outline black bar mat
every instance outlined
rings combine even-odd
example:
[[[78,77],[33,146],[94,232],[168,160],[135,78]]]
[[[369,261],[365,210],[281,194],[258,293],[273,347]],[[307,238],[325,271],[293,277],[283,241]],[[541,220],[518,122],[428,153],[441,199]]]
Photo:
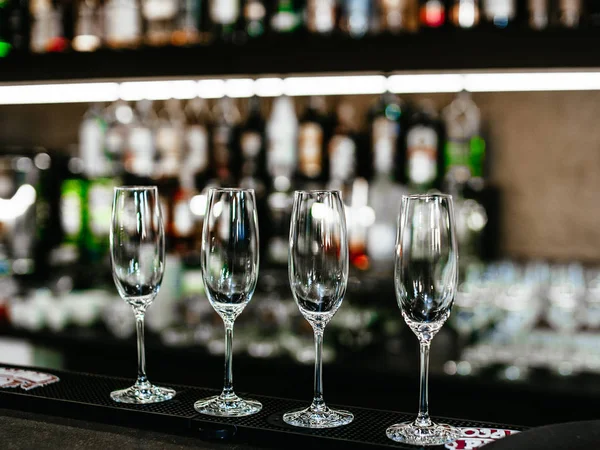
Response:
[[[396,443],[386,438],[385,431],[389,425],[414,419],[415,415],[395,412],[342,406],[354,414],[355,418],[351,424],[339,428],[308,430],[287,425],[282,421],[282,413],[308,406],[310,399],[305,402],[256,395],[240,394],[260,401],[264,408],[255,415],[238,418],[224,418],[201,415],[194,410],[193,405],[196,400],[219,393],[220,391],[186,386],[166,385],[177,390],[177,396],[171,401],[146,405],[119,404],[112,401],[109,395],[111,391],[129,386],[134,381],[127,379],[80,373],[75,373],[33,368],[0,366],[0,407],[64,416],[144,428],[159,429],[166,432],[192,434],[204,439],[231,440],[279,448],[289,446],[306,445],[312,448],[397,448],[414,449],[418,447]],[[484,429],[483,435],[487,433],[496,438],[505,430],[523,431],[523,427],[454,419],[439,419],[444,422],[461,428],[466,432],[465,437],[471,440],[471,446],[456,445],[429,447],[433,449],[454,448],[472,448],[473,443],[482,436],[476,429]],[[61,380],[45,384],[43,379],[38,383],[27,381],[28,377],[19,371],[35,371],[57,376]]]

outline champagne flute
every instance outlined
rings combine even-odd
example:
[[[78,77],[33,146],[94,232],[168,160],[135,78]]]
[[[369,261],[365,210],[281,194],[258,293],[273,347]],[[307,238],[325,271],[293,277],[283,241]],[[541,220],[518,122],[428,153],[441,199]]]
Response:
[[[419,412],[415,421],[392,425],[386,431],[387,436],[392,440],[415,445],[441,445],[456,439],[461,435],[457,429],[448,425],[435,423],[429,418],[428,401],[428,382],[429,352],[431,341],[449,317],[457,288],[458,276],[458,257],[455,233],[453,205],[451,196],[439,194],[403,196],[396,246],[395,267],[395,286],[397,300],[405,321],[418,338],[420,343],[420,395]]]
[[[255,194],[252,189],[231,189],[211,188],[209,192],[207,211],[203,228],[201,261],[203,278],[207,296],[212,306],[223,320],[225,328],[225,368],[224,387],[221,394],[197,401],[194,406],[199,413],[216,416],[237,417],[254,414],[261,410],[262,404],[255,400],[243,399],[236,395],[233,389],[232,356],[233,327],[235,320],[249,302],[254,292],[257,282],[259,267],[259,241]]]
[[[115,187],[112,212],[112,223],[110,231],[110,244],[113,279],[120,295],[132,308],[136,319],[138,363],[138,375],[135,384],[128,388],[111,392],[111,398],[117,402],[139,404],[162,402],[175,397],[174,389],[155,386],[149,382],[146,373],[146,364],[144,342],[144,320],[145,312],[158,294],[164,273],[165,245],[164,228],[159,204],[157,187]]]
[[[291,425],[310,428],[329,428],[349,424],[353,419],[353,414],[347,411],[330,409],[326,404],[323,397],[322,368],[322,346],[325,327],[335,314],[342,302],[347,286],[349,258],[344,206],[339,191],[295,191],[289,241],[289,278],[294,299],[301,313],[313,328],[315,343],[314,397],[311,405],[307,408],[286,413],[283,417],[284,421]]]

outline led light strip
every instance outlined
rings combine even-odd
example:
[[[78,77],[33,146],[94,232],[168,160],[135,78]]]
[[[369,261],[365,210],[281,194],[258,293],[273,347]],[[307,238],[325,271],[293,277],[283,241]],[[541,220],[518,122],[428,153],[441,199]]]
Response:
[[[220,98],[224,96],[235,98],[246,98],[255,95],[263,97],[274,97],[284,94],[291,96],[380,94],[387,90],[400,94],[429,93],[452,93],[464,90],[472,92],[562,91],[600,90],[600,72],[510,72],[502,73],[407,74],[387,76],[379,75],[327,76],[302,76],[283,78],[262,78],[182,80],[115,82],[90,82],[18,85],[0,85],[0,105],[110,102],[121,98],[128,101],[145,99],[162,100],[171,98],[190,99],[198,96],[206,98]]]

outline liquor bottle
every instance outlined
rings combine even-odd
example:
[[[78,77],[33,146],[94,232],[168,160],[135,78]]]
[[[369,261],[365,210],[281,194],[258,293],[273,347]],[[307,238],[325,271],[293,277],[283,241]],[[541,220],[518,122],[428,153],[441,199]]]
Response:
[[[497,28],[506,28],[515,22],[516,10],[516,4],[515,0],[483,0],[482,8],[484,17],[488,23]]]
[[[10,25],[10,5],[8,0],[0,0],[0,58],[8,55],[10,51],[12,46],[11,41],[12,41],[11,36],[9,25]]]
[[[370,112],[370,145],[372,153],[381,155],[390,154],[396,168],[394,176],[396,180],[400,181],[404,180],[403,165],[403,149],[407,108],[406,104],[393,94],[386,91],[378,100],[372,108]]]
[[[176,31],[179,8],[179,2],[176,0],[142,0],[142,6],[141,8],[142,16],[145,22],[145,31],[146,29],[145,41],[152,46],[164,46],[171,43],[172,34]]]
[[[182,0],[180,3],[180,8],[177,15],[176,28],[171,37],[171,44],[178,46],[192,45],[205,42],[206,38],[205,34],[206,30],[202,28],[203,12],[202,6],[206,3],[202,0]]]
[[[361,38],[369,32],[371,26],[372,8],[370,0],[343,0],[342,5],[342,9],[340,23],[341,30],[354,38]]]
[[[595,0],[588,0],[585,4],[585,10],[587,18],[586,22],[588,26],[593,27],[600,27],[600,3]]]
[[[226,41],[234,41],[237,36],[237,26],[241,17],[240,4],[241,0],[209,0],[209,13],[214,29],[214,35],[217,36]]]
[[[171,222],[168,227],[171,232],[171,248],[172,252],[184,259],[195,259],[191,254],[196,250],[200,235],[199,218],[192,212],[191,205],[192,198],[197,194],[194,181],[195,174],[192,167],[186,165],[184,160],[179,173],[179,185],[172,198],[172,209]]]
[[[461,195],[465,184],[473,177],[484,177],[485,143],[481,137],[480,125],[481,121],[480,110],[472,100],[470,94],[466,92],[461,92],[456,97],[442,112],[443,119],[445,124],[447,139],[444,151],[445,179],[445,190],[452,194]]]
[[[112,168],[106,157],[105,147],[106,141],[107,124],[100,104],[93,104],[85,113],[79,129],[79,156],[83,166],[83,171],[87,176],[92,177],[103,174],[110,173]]]
[[[82,52],[89,52],[97,50],[101,44],[101,35],[102,35],[100,23],[101,18],[100,13],[101,8],[99,0],[79,0],[76,17],[75,31],[75,35],[72,42],[72,46],[74,50]]]
[[[9,19],[10,43],[13,50],[20,51],[28,51],[30,48],[30,19],[29,0],[11,0],[9,11],[10,15]]]
[[[59,251],[61,255],[61,260],[65,260],[70,264],[79,261],[83,245],[84,233],[84,227],[87,220],[87,184],[82,175],[83,169],[83,162],[78,158],[70,158],[68,162],[68,173],[61,184],[59,206],[59,214],[62,233],[63,238],[61,244],[62,250]]]
[[[444,2],[441,0],[420,0],[419,15],[420,26],[426,28],[440,28],[446,23],[446,8]]]
[[[402,32],[414,32],[418,30],[419,26],[419,7],[418,0],[379,0],[377,7],[379,18],[378,22],[380,30],[394,34]]]
[[[68,48],[68,42],[65,38],[63,32],[62,17],[60,9],[54,6],[50,0],[34,0],[30,3],[31,21],[31,40],[30,45],[31,51],[35,53],[56,52],[62,52]]]
[[[550,0],[528,0],[528,25],[530,29],[537,30],[543,30],[547,28],[549,24],[550,14]]]
[[[582,0],[558,0],[558,6],[557,11],[558,15],[556,24],[563,28],[574,29],[579,27],[582,15]]]
[[[105,39],[106,43],[109,47],[118,49],[123,48],[137,48],[141,42],[142,32],[141,16],[138,4],[136,0],[107,0],[104,6],[104,13]]]
[[[296,185],[301,188],[306,189],[317,189],[323,186],[327,179],[329,169],[327,149],[332,129],[332,121],[327,115],[325,98],[313,95],[309,100],[309,102],[300,121],[298,135],[298,157],[295,177]]]
[[[331,34],[335,29],[337,21],[336,14],[336,0],[308,0],[306,10],[306,25],[309,32],[321,34]]]
[[[261,254],[268,255],[269,230],[270,226],[267,213],[268,209],[267,196],[271,183],[267,167],[267,155],[265,134],[266,124],[261,112],[260,98],[255,96],[249,99],[247,117],[240,129],[239,137],[240,161],[240,170],[238,176],[240,188],[254,189],[257,205],[260,237],[259,241]],[[262,261],[267,263],[267,258],[263,257]]]
[[[296,31],[302,23],[302,10],[297,0],[274,0],[274,2],[271,19],[271,29],[277,33],[290,33]]]
[[[265,34],[266,28],[267,11],[263,0],[245,0],[243,13],[245,24],[245,32],[249,37],[253,38],[261,36]]]
[[[154,133],[154,129],[157,124],[157,118],[154,112],[152,101],[146,100],[142,100],[137,103],[134,118],[130,127],[123,165],[124,165],[124,182],[128,185],[148,185],[153,184],[151,178],[154,172],[154,162],[156,155],[156,149]]]
[[[210,179],[210,164],[209,135],[210,115],[206,101],[199,97],[189,101],[184,109],[186,120],[184,143],[186,154],[184,166],[190,167],[194,175],[194,184],[199,191],[204,189]]]
[[[290,97],[282,96],[274,100],[271,113],[267,125],[267,136],[268,140],[267,161],[268,170],[272,183],[268,197],[269,217],[271,228],[269,236],[267,260],[274,265],[283,265],[287,264],[289,225],[291,214],[292,199],[291,195],[292,179],[296,158],[296,151],[298,131],[298,122],[293,101]]]
[[[217,101],[213,109],[212,114],[213,120],[211,134],[211,165],[215,178],[216,183],[224,187],[230,187],[236,185],[235,175],[237,172],[236,164],[239,162],[235,160],[238,127],[240,120],[240,114],[238,109],[233,100],[228,97],[223,97]]]
[[[128,103],[122,100],[118,100],[107,107],[105,114],[106,126],[107,126],[105,138],[105,150],[108,156],[113,174],[119,174],[121,170],[121,164],[124,158],[128,144],[130,127],[134,120],[134,111]]]
[[[464,29],[472,28],[478,25],[480,16],[479,0],[454,0],[450,13],[450,19],[453,25],[458,28],[466,28]]]
[[[405,165],[407,182],[413,190],[424,191],[434,188],[440,188],[440,181],[443,175],[443,156],[444,134],[443,127],[434,106],[429,101],[423,101],[417,111],[412,116],[406,134],[406,148]]]

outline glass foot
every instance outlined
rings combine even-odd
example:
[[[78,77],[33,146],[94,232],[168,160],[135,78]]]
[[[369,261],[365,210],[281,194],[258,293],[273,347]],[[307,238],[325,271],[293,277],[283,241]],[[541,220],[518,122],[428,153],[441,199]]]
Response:
[[[396,424],[389,427],[386,431],[387,437],[395,441],[414,445],[427,446],[442,445],[460,438],[461,434],[458,429],[449,425],[432,423],[428,426],[423,426],[417,425],[413,422],[405,422],[407,423]]]
[[[353,414],[347,411],[331,409],[325,405],[318,407],[311,405],[310,407],[300,410],[288,412],[283,415],[283,419],[287,424],[300,427],[313,428],[331,428],[346,425],[352,422],[354,418]]]
[[[111,392],[110,395],[113,401],[122,403],[135,404],[146,404],[162,402],[172,399],[176,395],[176,391],[172,389],[156,386],[149,383],[136,383],[136,384],[128,388]]]
[[[259,412],[262,408],[262,404],[256,400],[248,399],[243,399],[234,394],[224,396],[223,394],[199,400],[195,402],[194,407],[197,412],[203,414],[215,416],[230,417],[238,417],[251,415]]]

